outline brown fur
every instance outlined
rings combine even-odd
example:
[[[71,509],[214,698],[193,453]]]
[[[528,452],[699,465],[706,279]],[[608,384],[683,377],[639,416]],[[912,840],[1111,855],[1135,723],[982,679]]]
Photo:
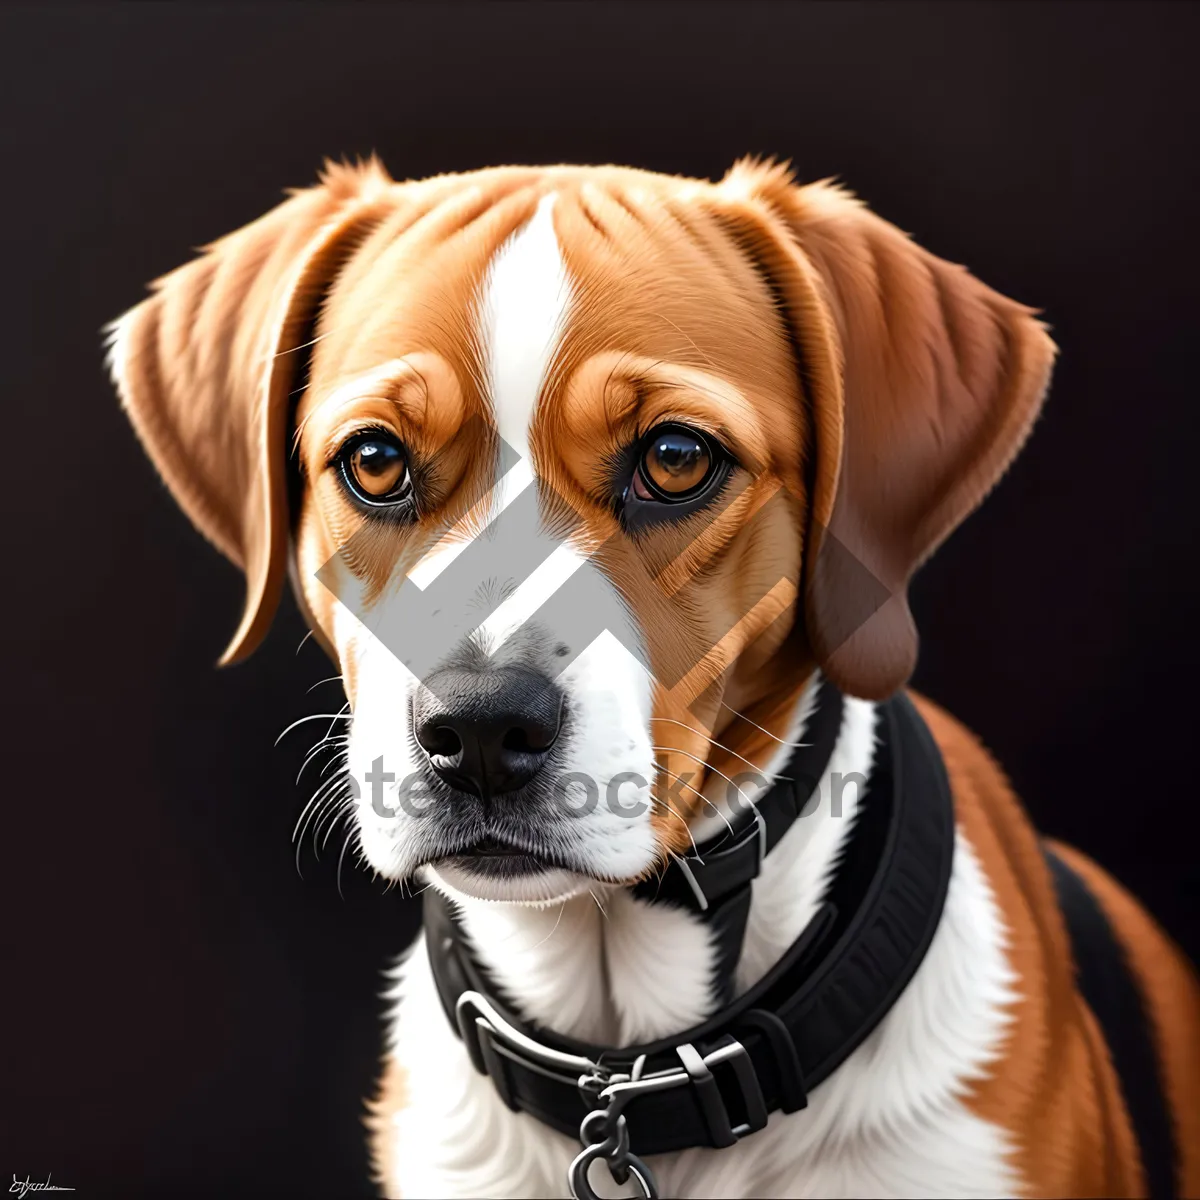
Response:
[[[394,1135],[392,1126],[393,1118],[407,1105],[407,1081],[404,1069],[393,1055],[385,1058],[375,1098],[367,1103],[367,1114],[364,1120],[368,1133],[372,1180],[381,1186],[387,1186],[395,1177],[393,1162]]]
[[[1032,312],[918,247],[843,191],[822,183],[799,188],[782,167],[740,163],[719,185],[617,168],[505,168],[396,185],[374,164],[338,169],[155,285],[155,293],[122,321],[113,357],[124,403],[153,460],[191,518],[247,575],[247,608],[225,659],[247,655],[266,632],[288,567],[286,452],[291,435],[304,484],[294,528],[299,596],[320,641],[341,663],[352,707],[357,696],[352,639],[338,644],[332,594],[314,575],[331,559],[341,599],[368,612],[395,576],[417,561],[451,523],[477,521],[494,460],[475,304],[490,258],[549,190],[557,193],[553,220],[575,288],[571,317],[538,407],[530,444],[551,520],[570,518],[637,615],[657,678],[653,731],[664,772],[695,779],[681,812],[660,807],[655,819],[663,851],[683,848],[706,772],[732,774],[744,761],[765,762],[803,683],[817,666],[850,694],[882,698],[907,680],[918,645],[905,593],[912,573],[995,483],[1026,437],[1046,389],[1054,348]],[[1145,1182],[1099,1029],[1072,982],[1067,938],[1034,835],[997,768],[966,730],[922,700],[950,773],[960,820],[1009,922],[1009,953],[1023,993],[1000,1062],[970,1093],[974,1111],[1012,1133],[1019,1168],[1037,1195],[1138,1195]],[[726,443],[744,467],[721,512],[647,532],[637,543],[621,535],[603,488],[604,457],[666,418],[701,427]],[[1200,1000],[1194,976],[1144,913],[1092,864],[1077,858],[1127,945],[1155,1020],[1185,1159],[1185,1191],[1200,1191]],[[369,529],[338,488],[329,462],[347,436],[369,424],[390,428],[432,472],[420,521],[410,528]],[[378,1176],[389,1175],[384,1128],[404,1101],[404,1077],[390,1060],[371,1118]],[[313,345],[308,381],[297,378],[304,342]],[[303,387],[292,429],[289,401]]]
[[[970,1103],[978,1115],[1009,1130],[1016,1138],[1018,1170],[1033,1186],[1032,1194],[1046,1196],[1135,1196],[1145,1194],[1145,1181],[1130,1123],[1098,1024],[1075,986],[1070,944],[1035,834],[999,768],[971,734],[928,700],[917,700],[943,755],[952,783],[958,822],[978,855],[1003,912],[1009,933],[1008,956],[1020,979],[1021,996],[1003,1056],[987,1079],[975,1087]],[[1095,864],[1070,847],[1054,846],[1085,879],[1103,906],[1128,954],[1153,1025],[1182,1163],[1179,1184],[1181,1195],[1200,1195],[1200,984],[1179,951],[1136,903]]]
[[[1134,973],[1151,1022],[1152,1037],[1159,1056],[1176,1142],[1182,1158],[1178,1187],[1181,1196],[1200,1196],[1200,1021],[1200,980],[1179,949],[1124,889],[1092,861],[1069,846],[1053,843],[1057,852],[1082,875],[1105,912],[1123,946]]]
[[[1131,1132],[1095,1022],[1076,989],[1072,975],[1069,940],[1035,834],[999,768],[969,732],[926,699],[918,704],[941,750],[951,782],[958,822],[980,860],[1009,928],[1008,957],[1018,976],[1021,997],[1002,1057],[990,1076],[974,1088],[970,1103],[978,1115],[1007,1129],[1016,1141],[1016,1165],[1036,1196],[1127,1196],[1140,1194],[1142,1179]]]

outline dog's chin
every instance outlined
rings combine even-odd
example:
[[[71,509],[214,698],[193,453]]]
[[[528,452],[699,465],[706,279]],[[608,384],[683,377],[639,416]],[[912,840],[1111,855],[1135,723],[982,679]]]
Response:
[[[497,857],[460,856],[438,860],[424,869],[432,884],[452,899],[473,899],[533,906],[545,906],[563,902],[588,891],[605,886],[589,876],[554,865],[540,863],[535,857],[514,854]]]

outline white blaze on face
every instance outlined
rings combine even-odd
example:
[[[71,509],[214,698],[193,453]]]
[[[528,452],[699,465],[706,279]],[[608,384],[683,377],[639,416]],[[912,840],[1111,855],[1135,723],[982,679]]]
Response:
[[[567,321],[571,299],[571,287],[553,224],[554,192],[542,197],[531,220],[502,246],[494,258],[483,285],[480,318],[481,343],[485,348],[496,426],[501,438],[525,459],[530,457],[529,436],[538,399]]]
[[[566,765],[555,774],[572,776],[572,783],[547,790],[567,800],[554,806],[550,830],[543,814],[540,835],[565,848],[594,875],[610,878],[635,877],[655,860],[655,841],[649,811],[655,759],[650,740],[651,682],[642,664],[621,644],[640,637],[627,616],[624,629],[599,635],[588,647],[570,646],[574,659],[556,680],[567,696]],[[553,223],[554,194],[543,197],[531,219],[498,250],[482,283],[477,314],[479,343],[484,348],[494,419],[501,439],[520,459],[492,489],[492,520],[534,483],[529,439],[537,407],[570,314],[572,287]],[[427,849],[432,825],[396,804],[395,790],[423,766],[412,735],[410,699],[418,681],[365,626],[386,627],[386,613],[354,624],[358,695],[349,748],[349,768],[361,790],[358,811],[362,850],[375,870],[392,877],[406,876]],[[574,547],[564,542],[524,578],[479,578],[463,590],[464,628],[475,626],[492,653],[528,621],[557,590],[580,572],[593,574],[588,584],[615,594],[608,578]],[[436,883],[495,899],[541,901],[584,888],[588,878],[561,871],[541,880],[486,881],[446,869]],[[470,543],[451,534],[416,567],[409,579],[425,589]],[[364,782],[367,772],[379,773],[378,759],[397,780],[388,782],[383,815],[372,799],[380,789]],[[483,623],[469,615],[474,598],[481,592],[505,598]],[[545,634],[556,640],[560,633],[536,617]],[[545,530],[530,528],[529,538],[546,538]],[[609,610],[625,613],[618,601]]]

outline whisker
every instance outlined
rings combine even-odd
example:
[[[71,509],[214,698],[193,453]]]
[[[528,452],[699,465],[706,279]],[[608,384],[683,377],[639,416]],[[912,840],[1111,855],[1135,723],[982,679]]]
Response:
[[[693,849],[698,857],[698,848],[685,818],[674,809],[669,803],[661,799],[657,802],[661,804],[679,820],[683,825],[688,834]]]
[[[559,913],[554,925],[548,934],[534,946],[529,948],[525,953],[532,953],[548,942],[555,934],[561,922],[563,914],[566,908],[566,904],[559,904]]]
[[[699,730],[675,719],[659,717],[651,717],[650,720],[674,724],[696,734],[718,749],[725,751],[755,770],[759,769],[758,765]]]
[[[272,358],[279,358],[314,346],[319,342],[331,335],[328,331],[312,338],[308,341],[294,347],[289,346],[286,350],[279,351],[272,355]]]
[[[655,752],[670,753],[679,753],[691,759],[725,780],[730,784],[741,798],[757,813],[756,803],[745,796],[740,787],[728,776],[701,758],[675,747],[651,746]]]
[[[306,694],[310,693],[318,687],[331,682],[339,682],[343,680],[343,676],[339,674],[318,681],[306,690]]]
[[[314,795],[307,801],[298,817],[293,830],[292,839],[294,843],[298,843],[302,838],[303,834],[303,830],[307,825],[307,817],[318,797]]]
[[[672,851],[668,851],[668,857],[686,866],[688,865],[686,863],[680,855]],[[694,861],[698,862],[702,866],[704,861],[696,854]]]
[[[302,638],[295,651],[293,656],[297,656],[304,645],[313,635],[313,630],[310,628]]]
[[[307,803],[298,819],[296,828],[293,833],[293,840],[302,840],[308,824],[315,812],[320,801],[340,782],[346,782],[338,776],[334,776],[321,785]]]
[[[665,876],[666,864],[660,866],[656,863],[651,876],[647,876],[647,882],[649,878],[653,878],[660,889]],[[678,857],[671,851],[667,851],[667,856],[670,858]]]
[[[338,795],[337,790],[333,789],[325,799],[321,807],[321,812],[314,824],[313,829],[312,842],[314,854],[319,858],[318,840],[320,836],[322,825],[332,818],[330,829],[335,824],[345,803],[352,793]],[[328,831],[324,840],[328,841]]]
[[[341,712],[333,714],[325,713],[316,713],[299,719],[288,726],[276,739],[274,745],[278,746],[283,737],[303,723],[319,719],[331,719],[335,721],[339,719],[352,719],[350,714],[343,715],[346,705]]]
[[[331,767],[339,763],[340,760],[345,760],[348,765],[348,749],[343,749],[341,752],[330,759],[321,770],[319,778],[324,778]],[[344,743],[348,743],[348,739],[340,739]]]
[[[709,798],[686,782],[682,777],[675,774],[659,764],[656,764],[656,768],[675,780],[694,794],[702,801],[712,809],[713,813],[722,819],[730,833],[734,833],[733,827],[727,818]]]
[[[342,890],[340,877],[341,875],[342,865],[346,851],[351,841],[356,835],[358,831],[357,827],[352,824],[348,828],[347,835],[343,844],[342,850],[339,856],[336,874],[337,888],[339,896],[344,902],[345,898]]]
[[[331,776],[322,783],[314,795],[314,799],[321,797],[323,800],[328,798],[339,786],[348,784],[348,777],[337,775]]]
[[[737,717],[746,722],[780,745],[795,748],[805,748],[811,745],[810,743],[788,741],[778,737],[731,706],[722,701],[721,706],[727,709]]]
[[[321,850],[325,849],[330,838],[340,822],[352,815],[354,808],[351,795],[348,795],[342,799],[333,819],[330,823],[325,836],[321,844]]]
[[[297,785],[304,771],[312,760],[323,750],[340,744],[344,745],[348,742],[348,738],[344,737],[332,739],[327,737],[317,742],[308,753],[299,771],[295,781]]]
[[[596,905],[605,921],[609,920],[608,914],[600,900],[592,889],[588,889],[589,894]]]
[[[317,809],[319,792],[308,800],[298,818],[293,832],[292,839],[296,846],[294,858],[297,874],[302,878],[301,858],[304,842],[304,835],[311,820]]]
[[[332,733],[337,719],[346,719],[353,720],[353,714],[347,713],[350,706],[348,700],[338,711],[334,716],[328,729],[324,737],[330,737]]]

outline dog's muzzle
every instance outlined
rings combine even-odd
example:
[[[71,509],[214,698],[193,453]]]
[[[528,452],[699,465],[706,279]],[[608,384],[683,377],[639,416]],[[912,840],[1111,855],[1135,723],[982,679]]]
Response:
[[[562,731],[565,701],[562,691],[542,673],[527,667],[511,665],[481,670],[447,667],[428,677],[413,705],[413,732],[433,771],[450,786],[486,800],[521,788],[532,780],[547,761]]]

